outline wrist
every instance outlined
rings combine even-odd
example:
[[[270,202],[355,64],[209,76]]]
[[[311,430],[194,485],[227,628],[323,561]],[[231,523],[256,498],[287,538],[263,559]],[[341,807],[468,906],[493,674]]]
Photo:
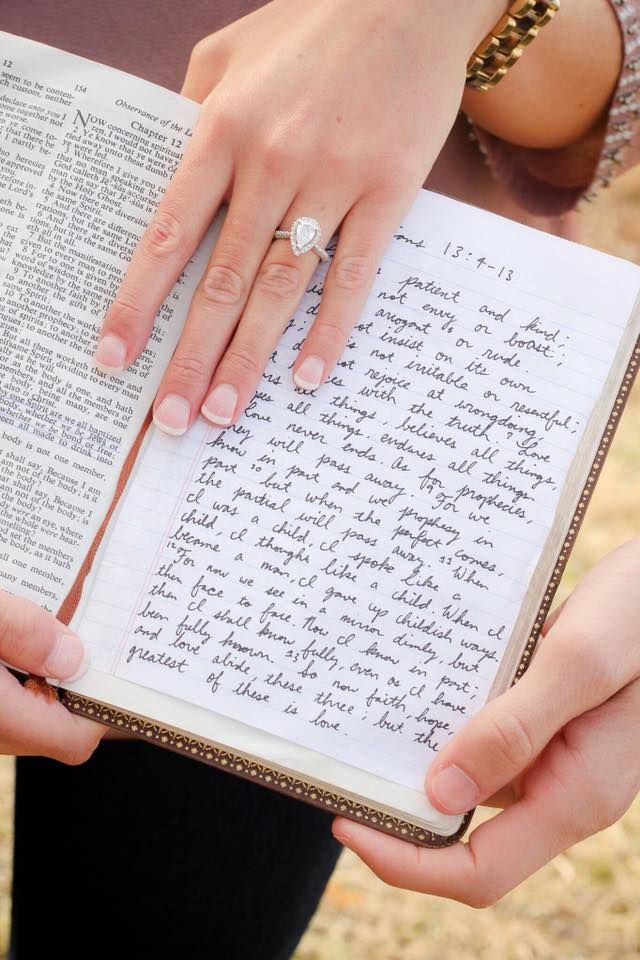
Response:
[[[526,51],[521,60],[489,94],[466,88],[461,107],[477,124],[496,136],[515,145],[546,150],[563,148],[584,138],[605,121],[606,109],[618,81],[623,58],[623,46],[620,25],[610,0],[562,0],[561,11]],[[599,50],[596,58],[584,54],[594,49]],[[549,103],[554,103],[554,110],[549,110]]]
[[[456,15],[463,24],[462,37],[467,57],[471,56],[481,42],[492,30],[495,25],[507,12],[510,0],[460,0],[459,4],[455,4]],[[450,10],[454,5],[450,2],[447,5]]]

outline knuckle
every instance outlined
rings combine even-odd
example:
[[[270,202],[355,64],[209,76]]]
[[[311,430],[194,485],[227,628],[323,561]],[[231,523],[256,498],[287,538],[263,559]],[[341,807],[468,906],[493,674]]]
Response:
[[[68,766],[79,766],[86,762],[92,755],[97,745],[94,741],[89,741],[84,743],[74,745],[65,749],[57,758],[63,763]]]
[[[374,863],[369,864],[376,876],[384,883],[392,887],[402,887],[402,877],[401,873],[393,864],[385,862],[383,863]]]
[[[110,305],[107,317],[109,325],[110,332],[125,332],[136,328],[142,324],[144,320],[144,314],[139,302],[123,288],[117,293],[116,297]]]
[[[215,263],[210,265],[203,279],[201,289],[201,298],[204,302],[214,305],[239,305],[244,298],[246,284],[240,273],[232,267],[219,263]]]
[[[65,750],[59,755],[58,759],[68,767],[78,767],[87,762],[87,761],[93,752],[93,748],[85,747],[76,748]]]
[[[210,367],[201,356],[191,353],[180,353],[173,358],[170,369],[170,376],[175,383],[189,387],[194,383],[198,383],[209,380],[211,373]]]
[[[258,291],[270,299],[287,301],[295,299],[301,292],[301,272],[299,267],[293,264],[272,262],[262,266],[256,278],[255,285]]]
[[[486,862],[479,859],[475,852],[472,838],[466,847],[467,857],[467,870],[459,895],[454,898],[475,909],[485,909],[496,904],[507,891],[506,888],[499,889],[494,877],[492,869]]]
[[[340,338],[344,339],[345,333],[344,323],[337,315],[329,314],[322,318],[323,331],[329,334],[330,338],[333,342],[340,337]]]
[[[204,138],[207,144],[216,145],[230,137],[233,125],[236,120],[237,114],[227,103],[223,102],[220,96],[212,96],[206,100],[200,115],[197,126],[198,136]]]
[[[624,816],[634,799],[634,793],[626,790],[613,788],[610,782],[604,782],[598,776],[591,776],[589,789],[590,803],[585,804],[583,823],[581,823],[580,838],[585,837],[613,825]]]
[[[323,145],[322,158],[323,167],[332,174],[347,174],[357,168],[356,162],[354,157],[350,157],[345,150],[343,143],[332,143]]]
[[[386,196],[394,196],[408,184],[413,183],[416,178],[416,170],[404,156],[393,156],[379,158],[373,167],[370,178],[370,188],[376,192]]]
[[[11,662],[11,658],[15,653],[16,644],[19,636],[24,635],[24,613],[12,603],[6,605],[3,603],[0,607],[0,649],[4,658]]]
[[[146,252],[155,259],[160,259],[172,254],[180,252],[185,247],[185,234],[184,229],[179,219],[167,210],[158,210],[151,221],[144,235],[144,245]]]
[[[606,798],[601,807],[600,814],[600,829],[611,826],[619,821],[628,810],[633,798],[627,798],[624,794],[620,796]]]
[[[247,349],[241,346],[231,346],[227,352],[225,359],[225,375],[228,370],[232,380],[238,379],[243,380],[245,379],[256,380],[260,377],[262,370],[256,357]]]
[[[32,653],[30,659],[33,664],[34,659],[44,663],[52,648],[54,641],[53,633],[48,637],[48,631],[42,629],[35,612],[27,601],[14,601],[9,604],[0,606],[0,655],[11,665],[22,665],[26,662],[30,649]]]
[[[0,651],[4,660],[11,666],[21,666],[25,661],[25,655],[27,651],[26,632],[23,628],[22,624],[14,622],[10,627],[3,629],[3,625],[0,625]]]
[[[497,752],[510,768],[521,769],[530,763],[535,757],[535,748],[532,738],[527,729],[524,721],[515,714],[510,712],[502,712],[493,717],[491,735],[492,749]]]
[[[209,60],[212,52],[212,46],[210,37],[207,36],[196,43],[191,51],[189,65],[193,66],[201,65]]]
[[[364,287],[370,275],[370,261],[366,256],[358,255],[351,255],[338,258],[333,265],[334,281],[337,287],[348,290],[358,290]]]
[[[302,138],[293,138],[286,132],[277,130],[269,137],[263,140],[259,148],[260,163],[265,174],[271,178],[275,176],[281,177],[286,169],[296,169],[303,165],[307,151]]]
[[[501,898],[498,892],[494,890],[487,884],[483,884],[480,888],[474,889],[464,896],[464,903],[476,910],[482,910],[487,909],[495,905]]]
[[[321,322],[314,330],[314,335],[318,338],[317,342],[328,349],[334,351],[336,347],[345,344],[351,327],[346,324],[344,319],[337,315],[327,313],[322,318]]]

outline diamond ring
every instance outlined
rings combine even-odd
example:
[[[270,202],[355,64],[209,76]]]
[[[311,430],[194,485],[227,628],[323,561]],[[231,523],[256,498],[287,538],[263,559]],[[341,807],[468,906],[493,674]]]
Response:
[[[312,217],[299,217],[293,223],[290,230],[275,230],[274,239],[289,239],[293,253],[296,257],[312,250],[318,255],[321,260],[326,261],[330,259],[326,250],[320,245],[321,233],[320,224]]]

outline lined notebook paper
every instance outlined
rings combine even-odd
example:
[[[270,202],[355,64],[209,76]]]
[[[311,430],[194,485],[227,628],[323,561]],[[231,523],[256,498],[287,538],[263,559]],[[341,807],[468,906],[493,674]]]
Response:
[[[292,386],[291,366],[319,303],[324,271],[321,267],[267,368],[255,399],[237,426],[220,432],[200,420],[185,438],[169,438],[152,429],[99,556],[74,627],[91,643],[93,671],[72,689],[95,696],[95,676],[105,673],[214,711],[418,792],[434,754],[486,701],[556,515],[562,489],[622,343],[638,290],[638,268],[503,220],[451,201],[422,191],[385,257],[365,310],[335,373],[313,396],[301,393]]]

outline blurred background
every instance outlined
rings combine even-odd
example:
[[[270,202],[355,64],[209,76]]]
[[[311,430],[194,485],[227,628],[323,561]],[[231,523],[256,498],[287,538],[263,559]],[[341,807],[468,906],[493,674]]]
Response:
[[[295,960],[552,960],[629,960],[640,957],[640,799],[620,822],[564,854],[494,907],[484,911],[386,887],[347,851],[342,857],[313,922],[296,953]],[[640,532],[640,382],[626,411],[565,576],[558,599],[565,597],[582,574],[607,552]],[[640,262],[640,167],[621,179],[583,213],[589,245]],[[13,764],[9,758],[0,758],[0,960],[5,958],[8,935],[12,830]]]

